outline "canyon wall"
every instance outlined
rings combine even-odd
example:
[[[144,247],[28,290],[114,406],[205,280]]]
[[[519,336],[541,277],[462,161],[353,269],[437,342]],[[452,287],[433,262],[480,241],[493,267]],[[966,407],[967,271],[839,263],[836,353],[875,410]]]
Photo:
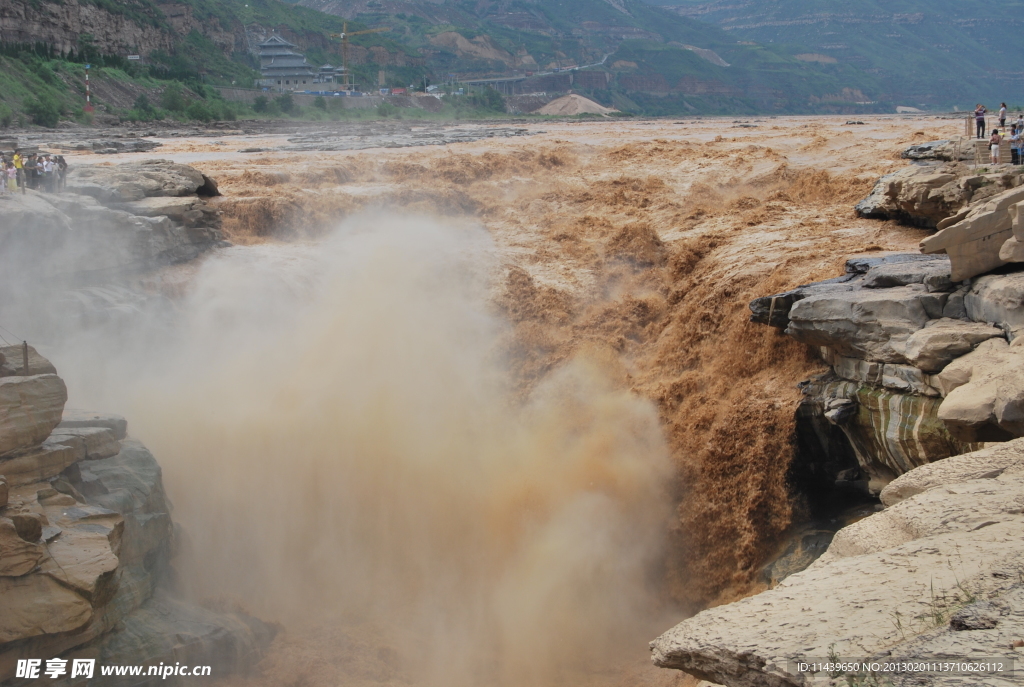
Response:
[[[273,634],[272,628],[242,614],[218,612],[187,603],[175,597],[170,584],[170,558],[175,546],[174,529],[157,462],[145,446],[127,435],[127,422],[119,416],[65,409],[66,387],[52,365],[31,347],[11,346],[0,349],[0,609],[0,682],[15,678],[19,659],[95,659],[99,665],[181,663],[214,665],[220,671],[240,669],[254,661]],[[15,680],[8,684],[30,684],[29,680]]]

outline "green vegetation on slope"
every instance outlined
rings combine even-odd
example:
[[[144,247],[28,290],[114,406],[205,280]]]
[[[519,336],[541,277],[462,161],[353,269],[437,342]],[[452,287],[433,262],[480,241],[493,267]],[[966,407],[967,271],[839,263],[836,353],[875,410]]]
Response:
[[[805,59],[835,60],[837,65],[852,67],[877,79],[880,89],[879,98],[907,105],[971,108],[980,99],[997,108],[1000,100],[1018,99],[1024,84],[1024,74],[1018,64],[1024,18],[1024,1],[1014,0],[999,3],[959,2],[952,0],[901,0],[897,3],[867,0],[776,0],[770,3],[747,0],[714,0],[703,3],[660,1],[656,4],[679,5],[678,10],[725,28],[734,39],[760,42]]]

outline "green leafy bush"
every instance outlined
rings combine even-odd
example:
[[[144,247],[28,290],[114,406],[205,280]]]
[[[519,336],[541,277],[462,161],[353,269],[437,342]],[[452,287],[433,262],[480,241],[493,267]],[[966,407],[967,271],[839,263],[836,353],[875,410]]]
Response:
[[[259,95],[254,98],[253,104],[253,109],[258,113],[265,113],[268,109],[269,101],[266,96]]]
[[[14,117],[13,111],[4,103],[0,103],[0,127],[7,128],[13,123]]]
[[[134,103],[133,109],[145,113],[152,113],[153,108],[148,98],[145,93],[140,93],[137,97]]]
[[[210,108],[204,103],[200,101],[197,101],[188,106],[186,113],[190,119],[207,122],[216,118]]]
[[[281,112],[290,113],[294,110],[295,106],[294,99],[290,93],[285,93],[273,99],[275,104]]]
[[[186,108],[186,103],[183,95],[181,86],[173,81],[166,86],[161,96],[161,107],[172,112],[184,112]]]
[[[31,99],[25,103],[24,110],[34,124],[48,128],[54,128],[57,126],[61,112],[59,104],[51,97],[45,94],[41,94],[37,97]]]

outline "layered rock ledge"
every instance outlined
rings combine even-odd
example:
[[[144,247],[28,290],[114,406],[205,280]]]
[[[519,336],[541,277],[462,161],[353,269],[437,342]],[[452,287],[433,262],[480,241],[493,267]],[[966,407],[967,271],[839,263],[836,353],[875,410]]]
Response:
[[[1024,435],[1016,413],[1024,411],[1024,380],[1019,373],[1024,327],[1024,273],[993,274],[955,283],[947,256],[888,254],[851,259],[843,276],[751,302],[752,320],[782,329],[788,335],[815,348],[831,370],[803,383],[804,400],[796,415],[804,441],[794,469],[811,475],[811,489],[854,488],[874,496],[892,479],[916,467],[981,447],[979,442],[1013,439]]]
[[[0,213],[5,218],[0,227],[0,265],[7,274],[79,284],[192,259],[223,242],[220,214],[207,200],[219,194],[216,183],[192,167],[163,160],[147,160],[110,166],[84,166],[70,171],[64,193],[21,192],[0,196]]]
[[[169,562],[173,545],[173,525],[162,482],[160,466],[143,444],[127,436],[127,423],[123,417],[64,409],[68,392],[50,363],[31,348],[28,375],[22,375],[5,360],[23,360],[21,347],[0,348],[0,510],[0,683],[16,685],[15,671],[18,659],[95,658],[102,664],[151,664],[181,661],[215,666],[220,673],[254,663],[274,631],[254,618],[202,608],[175,597],[169,586]]]

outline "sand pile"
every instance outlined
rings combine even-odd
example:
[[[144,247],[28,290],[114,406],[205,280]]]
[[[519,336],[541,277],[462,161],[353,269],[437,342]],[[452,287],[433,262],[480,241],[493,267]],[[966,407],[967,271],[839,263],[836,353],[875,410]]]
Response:
[[[607,108],[592,100],[576,94],[570,94],[552,101],[536,111],[536,114],[563,116],[570,116],[582,114],[605,114],[618,111],[614,109]]]

